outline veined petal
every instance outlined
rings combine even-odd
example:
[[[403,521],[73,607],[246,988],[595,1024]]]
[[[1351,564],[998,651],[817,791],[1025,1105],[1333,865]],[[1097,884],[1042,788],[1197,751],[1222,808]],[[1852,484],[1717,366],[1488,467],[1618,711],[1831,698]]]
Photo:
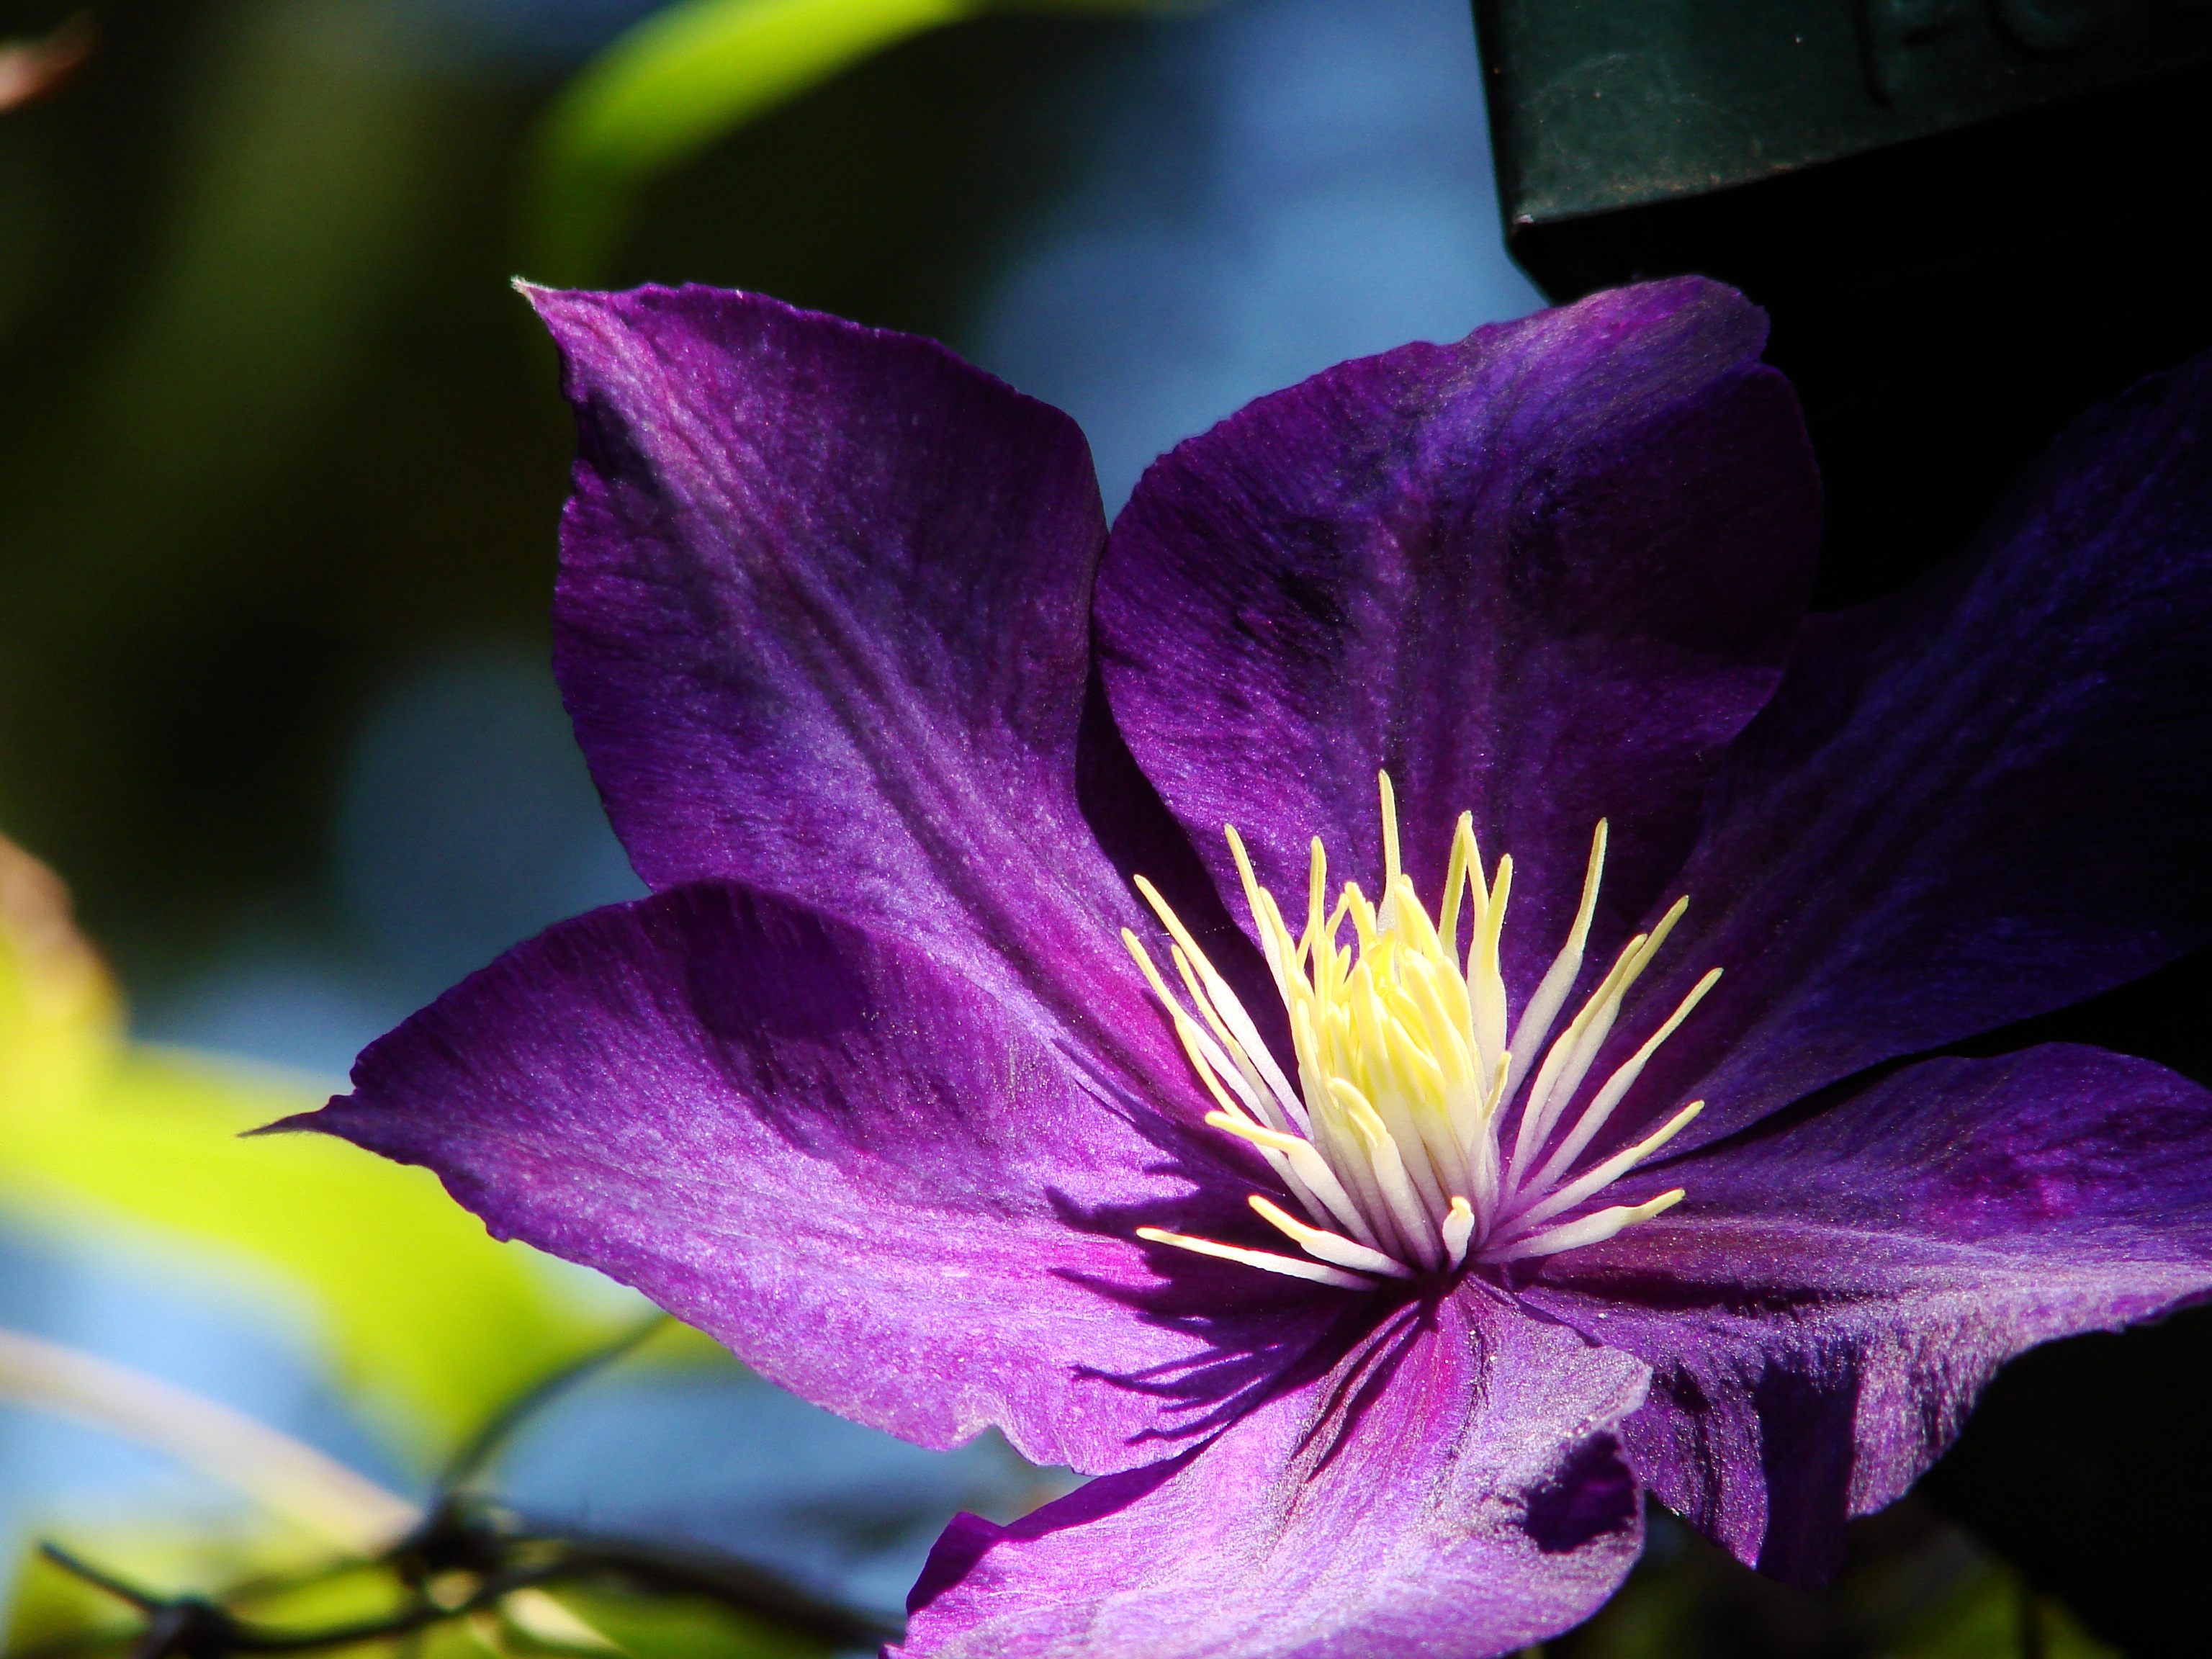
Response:
[[[1759,362],[1765,319],[1729,289],[1684,278],[1606,294],[1441,346],[1418,345],[1340,366],[1255,404],[1155,464],[1113,527],[1096,605],[1106,689],[1138,758],[1231,894],[1241,884],[1218,841],[1223,822],[1244,831],[1260,879],[1279,893],[1299,889],[1313,834],[1341,855],[1371,847],[1376,771],[1388,768],[1404,816],[1403,866],[1422,893],[1441,891],[1456,816],[1469,806],[1483,846],[1511,852],[1519,870],[1506,978],[1521,1007],[1576,916],[1593,823],[1610,818],[1608,907],[1632,915],[1650,900],[1689,842],[1698,790],[1717,757],[1772,690],[1798,623],[1819,533],[1819,487],[1791,391]],[[1627,915],[1601,914],[1591,950],[1609,957]],[[1380,860],[1369,855],[1343,872],[1382,895]]]
[[[613,824],[642,877],[657,890],[696,878],[733,878],[914,940],[1003,998],[1038,1001],[1092,1048],[1151,1077],[1177,1075],[1181,1059],[1121,960],[1115,930],[1143,918],[1085,812],[1082,742],[1116,747],[1102,712],[1085,726],[1090,590],[1104,528],[1086,445],[1072,422],[924,340],[860,326],[747,294],[648,287],[622,295],[527,291],[561,346],[580,439],[555,604],[555,670]],[[1093,779],[1087,804],[1109,816],[1159,813],[1140,783]]]
[[[559,925],[472,977],[365,1053],[349,1095],[284,1127],[330,1132],[390,1157],[428,1166],[493,1231],[606,1272],[724,1342],[761,1373],[814,1402],[929,1446],[948,1446],[996,1425],[1031,1458],[1097,1472],[1171,1455],[1211,1413],[1294,1358],[1339,1315],[1343,1292],[1185,1255],[1165,1283],[1132,1231],[1146,1220],[1203,1235],[1249,1231],[1255,1168],[1197,1121],[1197,1102],[1130,1102],[1037,1027],[915,950],[776,896],[702,882]]]
[[[1893,600],[1817,621],[1776,698],[1732,750],[1680,886],[1698,896],[1663,968],[1644,987],[1646,1018],[1675,1001],[1709,963],[1728,974],[1644,1075],[1638,1108],[1608,1131],[1627,1139],[1669,1102],[1703,1094],[1713,1105],[1685,1141],[1711,1141],[1853,1073],[2061,1007],[2136,977],[2212,939],[2212,682],[2203,655],[2212,629],[2212,355],[2148,381],[2075,423],[2014,491],[1971,552]]]
[[[1525,1297],[1655,1366],[1652,1394],[1628,1435],[1639,1471],[1664,1501],[1760,1569],[1800,1582],[1818,1581],[1840,1565],[1844,1521],[1893,1501],[1943,1451],[1984,1384],[2009,1357],[2053,1337],[2131,1324],[2212,1294],[2212,1094],[2151,1063],[2085,1048],[2051,1044],[1995,1060],[1933,1060],[1908,1067],[1803,1121],[1743,1137],[1624,1182],[1626,1188],[1686,1188],[1680,1208],[1536,1267]]]
[[[1585,1618],[1617,1585],[1640,1547],[1640,1500],[1613,1442],[1613,1427],[1640,1397],[1644,1374],[1635,1361],[1487,1298],[1465,1295],[1400,1308],[1336,1366],[1273,1398],[1199,1450],[1169,1464],[1099,1480],[1006,1528],[963,1516],[940,1540],[915,1592],[904,1659],[1289,1659],[1291,1656],[1417,1653],[1432,1659],[1488,1659],[1542,1639]]]

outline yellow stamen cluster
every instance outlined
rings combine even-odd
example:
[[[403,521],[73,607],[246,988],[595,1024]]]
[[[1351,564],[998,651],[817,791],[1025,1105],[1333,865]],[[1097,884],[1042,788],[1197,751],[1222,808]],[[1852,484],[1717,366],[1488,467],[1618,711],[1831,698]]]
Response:
[[[1288,1014],[1297,1077],[1293,1087],[1239,1000],[1176,914],[1148,881],[1137,884],[1173,939],[1169,952],[1186,997],[1178,997],[1135,934],[1123,936],[1217,1105],[1206,1122],[1257,1147],[1306,1216],[1255,1194],[1251,1206],[1304,1253],[1294,1257],[1143,1227],[1143,1238],[1346,1288],[1371,1288],[1382,1280],[1554,1254],[1602,1240],[1679,1202],[1683,1190],[1560,1219],[1672,1140],[1703,1107],[1691,1102],[1654,1133],[1578,1171],[1575,1169],[1654,1054],[1720,976],[1709,971],[1663,1023],[1585,1099],[1582,1090],[1628,995],[1687,907],[1680,898],[1649,934],[1636,935],[1555,1040],[1552,1032],[1582,969],[1604,863],[1607,826],[1597,824],[1578,910],[1562,948],[1511,1027],[1498,953],[1514,869],[1509,854],[1486,877],[1470,816],[1462,815],[1452,839],[1443,902],[1432,920],[1401,870],[1395,795],[1387,773],[1380,780],[1385,878],[1379,903],[1347,882],[1330,908],[1325,849],[1312,842],[1304,927],[1294,936],[1232,826],[1226,831],[1269,970]],[[1516,1124],[1510,1149],[1500,1134],[1509,1118]]]

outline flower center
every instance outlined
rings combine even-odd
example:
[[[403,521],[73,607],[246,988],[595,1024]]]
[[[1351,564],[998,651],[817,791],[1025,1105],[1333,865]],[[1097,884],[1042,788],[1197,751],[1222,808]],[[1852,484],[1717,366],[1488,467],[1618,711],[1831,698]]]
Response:
[[[1382,1280],[1551,1255],[1601,1241],[1680,1201],[1680,1188],[1641,1203],[1573,1212],[1672,1140],[1703,1107],[1688,1103],[1652,1134],[1578,1171],[1576,1167],[1654,1054],[1721,976],[1711,969],[1643,1044],[1586,1096],[1583,1087],[1628,994],[1687,907],[1680,897],[1650,933],[1636,935],[1557,1037],[1553,1033],[1582,968],[1606,854],[1607,823],[1597,823],[1578,910],[1564,945],[1511,1027],[1498,953],[1514,866],[1507,854],[1486,880],[1470,813],[1457,821],[1442,904],[1432,921],[1401,869],[1394,791],[1387,772],[1380,779],[1385,880],[1379,905],[1349,882],[1328,910],[1326,852],[1313,840],[1304,931],[1292,935],[1272,893],[1259,884],[1237,831],[1225,830],[1268,968],[1288,1013],[1298,1079],[1292,1087],[1236,995],[1151,883],[1137,884],[1172,938],[1170,957],[1189,1000],[1186,1007],[1133,932],[1122,935],[1217,1105],[1206,1122],[1258,1148],[1305,1213],[1303,1219],[1258,1194],[1250,1206],[1304,1252],[1295,1257],[1144,1227],[1139,1237],[1344,1288],[1372,1289]],[[1509,1147],[1502,1135],[1514,1103],[1521,1106]]]

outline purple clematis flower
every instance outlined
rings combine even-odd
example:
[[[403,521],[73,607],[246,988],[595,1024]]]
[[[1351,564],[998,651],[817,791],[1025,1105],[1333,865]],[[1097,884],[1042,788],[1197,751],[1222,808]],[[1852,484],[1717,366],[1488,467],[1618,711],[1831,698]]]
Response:
[[[531,295],[561,343],[582,436],[556,602],[556,668],[613,823],[653,896],[556,927],[470,979],[362,1055],[352,1092],[299,1123],[431,1168],[490,1226],[630,1282],[805,1398],[930,1446],[998,1426],[1026,1455],[1100,1477],[1010,1527],[957,1520],[915,1589],[908,1653],[1001,1658],[1503,1653],[1585,1617],[1634,1559],[1644,1487],[1752,1563],[1796,1580],[1832,1570],[1844,1521],[1901,1494],[2007,1357],[2055,1336],[2155,1316],[2212,1290],[2212,1096],[2150,1062],[2063,1044],[1969,1059],[1937,1051],[2139,975],[2207,939],[2212,767],[2212,365],[2148,383],[2069,433],[1969,554],[1893,601],[1807,619],[1820,490],[1791,390],[1759,362],[1764,319],[1729,289],[1682,279],[1342,366],[1258,403],[1157,463],[1108,537],[1084,441],[1070,422],[925,343],[706,289]]]

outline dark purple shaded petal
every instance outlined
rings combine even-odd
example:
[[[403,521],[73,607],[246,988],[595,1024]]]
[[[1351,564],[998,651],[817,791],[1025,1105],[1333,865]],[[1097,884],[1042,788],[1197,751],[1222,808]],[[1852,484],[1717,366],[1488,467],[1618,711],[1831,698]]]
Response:
[[[1614,1434],[1644,1389],[1644,1370],[1624,1356],[1474,1291],[1430,1308],[1406,1305],[1328,1373],[1287,1389],[1186,1458],[1100,1480],[1006,1528],[963,1516],[940,1540],[915,1592],[906,1655],[923,1659],[1280,1659],[1289,1656],[1420,1655],[1431,1659],[1481,1659],[1540,1640],[1587,1617],[1618,1584],[1641,1547],[1641,1504]]]
[[[555,607],[555,663],[568,705],[615,827],[641,876],[656,890],[702,877],[737,879],[915,939],[1003,995],[1041,997],[1077,1028],[1144,1049],[1131,1064],[1179,1078],[1183,1066],[1115,934],[1140,913],[1078,809],[1075,756],[1090,662],[1088,604],[1104,526],[1086,445],[1073,422],[924,341],[805,313],[761,297],[692,287],[611,295],[530,291],[562,350],[580,436]]]
[[[1611,817],[1614,850],[1607,892],[1621,923],[1638,915],[1687,849],[1699,789],[1717,755],[1767,698],[1779,677],[1808,592],[1820,520],[1818,482],[1791,388],[1758,362],[1765,316],[1730,290],[1696,278],[1611,292],[1443,346],[1419,344],[1340,366],[1255,404],[1154,465],[1114,526],[1096,606],[1108,691],[1132,749],[1231,892],[1220,826],[1236,823],[1276,891],[1304,892],[1307,841],[1319,833],[1342,871],[1372,886],[1379,866],[1376,771],[1391,769],[1405,825],[1407,866],[1430,896],[1441,885],[1451,823],[1471,809],[1487,856],[1510,850],[1516,862],[1508,979],[1522,992],[1559,945],[1577,900],[1595,822]]]
[[[1631,1199],[1680,1185],[1690,1194],[1679,1207],[1606,1243],[1554,1258],[1528,1297],[1652,1364],[1651,1400],[1629,1425],[1629,1443],[1639,1472],[1662,1499],[1759,1568],[1802,1583],[1823,1578],[1840,1565],[1844,1521],[1896,1499],[1953,1439],[1979,1389],[2013,1354],[2056,1337],[2150,1319],[2212,1291],[2212,1094],[2150,1062],[2073,1045],[2049,1045],[1993,1060],[1936,1059],[1912,1066],[1827,1109],[1778,1115],[1742,1137],[1622,1183]]]
[[[1212,1234],[1250,1224],[1244,1195],[1266,1182],[1196,1121],[1203,1103],[1133,1101],[1038,1028],[911,948],[775,896],[702,882],[559,925],[468,980],[363,1054],[349,1095],[292,1122],[432,1170],[491,1230],[605,1271],[719,1339],[764,1375],[818,1404],[930,1446],[947,1446],[995,1424],[1030,1458],[1095,1471],[1127,1468],[1171,1454],[1291,1363],[1341,1315],[1345,1294],[1139,1244],[1130,1235],[1144,1221]],[[1175,1255],[1167,1282],[1147,1263]]]
[[[1772,702],[1735,746],[1681,882],[1692,906],[1646,1006],[1663,1006],[1709,964],[1728,975],[1656,1063],[1624,1131],[1693,1093],[1711,1103],[1692,1134],[1709,1140],[1856,1071],[2067,1005],[2148,971],[2212,938],[2212,358],[2202,358],[2076,422],[2010,499],[1971,555],[1896,599],[1820,622]]]

